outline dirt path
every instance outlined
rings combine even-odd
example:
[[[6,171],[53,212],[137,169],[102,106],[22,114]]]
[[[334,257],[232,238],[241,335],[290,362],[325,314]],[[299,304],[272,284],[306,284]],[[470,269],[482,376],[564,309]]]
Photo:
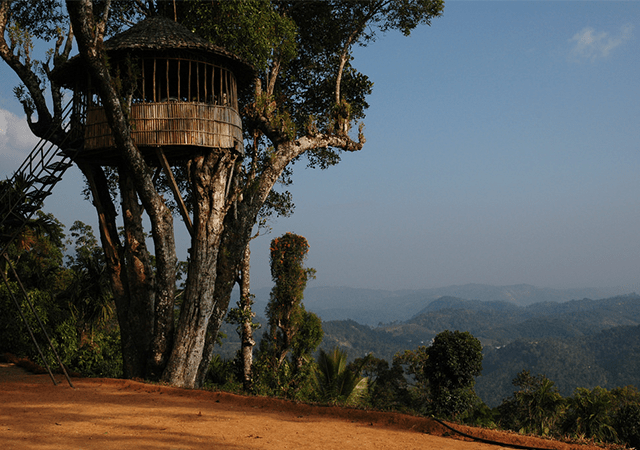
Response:
[[[0,363],[0,449],[56,449],[85,450],[168,449],[369,449],[496,450],[502,447],[448,437],[448,430],[432,420],[398,414],[305,405],[267,398],[247,397],[217,392],[178,389],[126,380],[73,378],[75,389],[70,388],[63,377],[58,375],[59,385],[54,387],[48,375],[33,375],[11,364]],[[546,448],[592,450],[596,448],[522,437],[517,435],[465,428],[464,431],[492,439]]]

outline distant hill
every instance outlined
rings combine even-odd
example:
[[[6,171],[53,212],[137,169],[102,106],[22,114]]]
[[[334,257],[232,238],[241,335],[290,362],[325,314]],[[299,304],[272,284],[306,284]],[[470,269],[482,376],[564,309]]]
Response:
[[[435,335],[445,330],[469,331],[482,342],[484,358],[482,375],[477,379],[476,392],[490,406],[496,406],[514,391],[511,382],[517,373],[526,369],[535,374],[543,374],[555,382],[564,396],[570,395],[576,387],[591,387],[599,386],[610,388],[632,384],[640,388],[640,296],[634,294],[599,300],[576,300],[563,303],[545,302],[522,307],[506,302],[484,302],[445,297],[433,301],[417,315],[409,320],[377,327],[367,327],[351,321],[332,321],[322,323],[326,335],[321,346],[327,350],[338,344],[347,351],[351,359],[371,352],[376,356],[390,361],[397,352],[429,344]]]
[[[345,287],[308,287],[305,292],[304,302],[307,309],[319,315],[323,321],[340,320],[353,320],[361,324],[376,326],[381,323],[387,324],[396,321],[405,321],[419,313],[435,300],[445,297],[455,297],[460,299],[496,302],[502,302],[517,306],[526,306],[537,303],[555,302],[560,303],[584,298],[597,299],[606,298],[630,293],[627,288],[620,287],[606,288],[560,289],[540,288],[525,284],[509,286],[492,286],[480,284],[461,285],[430,289],[389,291],[385,290],[361,289]],[[253,292],[256,296],[256,311],[260,314],[264,314],[264,308],[268,302],[270,289],[264,288]]]

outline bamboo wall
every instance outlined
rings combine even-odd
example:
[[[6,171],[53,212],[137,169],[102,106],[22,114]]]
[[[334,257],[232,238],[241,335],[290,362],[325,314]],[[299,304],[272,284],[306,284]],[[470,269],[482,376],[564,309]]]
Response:
[[[140,147],[151,146],[189,146],[223,148],[234,148],[236,142],[242,142],[242,124],[238,112],[230,107],[201,103],[171,101],[162,103],[141,103],[133,104],[131,110],[131,123],[133,140]],[[103,108],[98,106],[90,106],[87,112],[84,150],[96,150],[113,148],[115,144]]]

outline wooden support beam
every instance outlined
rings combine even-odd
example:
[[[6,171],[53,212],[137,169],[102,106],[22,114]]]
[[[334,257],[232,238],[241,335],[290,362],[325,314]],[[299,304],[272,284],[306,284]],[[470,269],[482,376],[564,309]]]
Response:
[[[169,186],[173,193],[179,209],[184,221],[191,236],[193,236],[193,225],[187,209],[179,190],[178,186],[162,147],[156,147],[156,153],[169,182]]]

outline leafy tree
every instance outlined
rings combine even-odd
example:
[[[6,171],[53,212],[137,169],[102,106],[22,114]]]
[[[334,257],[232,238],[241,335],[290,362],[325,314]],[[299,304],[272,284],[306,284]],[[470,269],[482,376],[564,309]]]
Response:
[[[290,181],[291,163],[306,155],[311,166],[325,168],[338,162],[342,151],[359,151],[365,143],[361,128],[357,138],[352,138],[349,128],[363,117],[372,83],[352,65],[353,46],[371,43],[378,31],[399,30],[404,34],[442,14],[443,0],[382,0],[351,2],[295,2],[257,1],[211,2],[175,2],[177,19],[241,56],[251,57],[256,69],[252,91],[244,93],[243,121],[247,136],[246,157],[215,152],[195,156],[185,165],[187,198],[195,218],[188,272],[178,320],[174,325],[177,261],[175,247],[173,213],[153,173],[132,140],[127,107],[105,57],[103,41],[127,22],[135,22],[146,15],[169,14],[174,17],[174,5],[168,2],[97,2],[80,0],[57,1],[0,1],[0,56],[18,75],[24,85],[17,92],[24,106],[32,132],[60,146],[68,136],[81,140],[76,116],[69,130],[62,128],[62,90],[50,73],[68,59],[74,39],[102,103],[121,158],[115,179],[120,198],[125,238],[119,237],[110,173],[88,160],[78,164],[86,178],[100,222],[100,236],[121,330],[125,376],[160,378],[174,385],[189,387],[202,385],[220,326],[228,308],[231,292],[253,227],[264,205],[274,198],[274,204],[287,204],[288,196],[271,194],[277,181]],[[30,58],[31,39],[57,39],[47,61],[37,64]],[[152,265],[143,230],[143,211],[149,218],[156,265]],[[42,86],[48,83],[53,102],[48,103]],[[232,173],[235,186],[229,184]]]
[[[360,386],[365,379],[360,376],[361,368],[353,365],[347,366],[347,353],[336,347],[330,354],[321,349],[318,356],[316,369],[314,373],[314,382],[319,399],[324,402],[344,404],[353,403],[362,393],[364,386]]]
[[[109,321],[112,313],[110,302],[109,287],[102,276],[101,249],[97,244],[90,227],[78,222],[71,228],[71,234],[75,241],[67,240],[68,244],[75,244],[75,253],[68,257],[68,265],[62,264],[65,238],[62,226],[54,217],[37,211],[38,218],[31,221],[7,250],[8,262],[4,258],[0,264],[8,280],[14,279],[10,267],[14,267],[21,283],[44,326],[43,331],[16,281],[0,286],[0,308],[4,313],[0,318],[0,352],[11,352],[40,362],[39,357],[16,307],[10,296],[10,291],[20,302],[20,306],[43,351],[47,364],[54,367],[58,362],[46,344],[44,331],[48,335],[66,367],[87,376],[122,376],[121,350],[117,327]]]
[[[617,438],[617,434],[611,416],[614,398],[608,390],[600,387],[596,387],[590,390],[586,388],[577,388],[573,396],[568,399],[567,409],[562,427],[564,432],[584,438],[595,439],[602,442],[615,442]]]
[[[402,410],[412,409],[411,407],[412,403],[402,365],[395,358],[393,363],[390,367],[388,361],[381,359],[370,354],[363,358],[358,358],[351,364],[361,368],[361,375],[367,379],[367,388],[364,399],[366,403],[375,408],[385,410],[389,409]]]
[[[529,434],[549,435],[556,431],[556,426],[562,416],[564,400],[555,386],[554,382],[542,375],[532,376],[529,371],[521,371],[513,381],[513,385],[519,388],[512,397],[504,401],[499,407],[501,424],[506,428]]]
[[[426,351],[427,358],[424,362],[424,370],[430,386],[432,403],[430,409],[433,414],[445,417],[454,417],[469,409],[476,401],[476,396],[472,389],[476,378],[482,372],[482,347],[480,341],[467,332],[445,330],[437,335]]]
[[[260,344],[259,354],[262,383],[275,392],[281,392],[292,397],[307,382],[311,374],[312,353],[322,341],[322,332],[321,321],[315,314],[306,311],[302,303],[303,295],[308,279],[314,276],[316,270],[304,267],[304,261],[308,252],[309,246],[305,238],[291,233],[287,233],[281,237],[272,240],[270,250],[271,275],[275,283],[270,295],[270,299],[267,309],[268,328]]]
[[[56,328],[69,319],[69,313],[60,300],[60,295],[66,287],[69,280],[69,274],[62,266],[64,245],[62,225],[53,216],[37,211],[37,219],[29,221],[8,247],[5,254],[0,260],[0,267],[7,282],[0,285],[0,303],[3,313],[0,317],[0,352],[10,352],[39,361],[39,356],[29,336],[27,329],[12,298],[18,299],[22,311],[38,342],[46,343],[44,332],[51,337],[55,336]],[[46,347],[42,347],[46,357],[52,364],[55,360]],[[2,231],[10,235],[16,234],[5,227]],[[70,341],[58,338],[59,343],[68,345]],[[41,328],[35,314],[40,318],[45,330]],[[24,288],[28,299],[22,294]],[[14,270],[18,277],[14,278]],[[33,311],[29,304],[33,305]]]
[[[398,352],[393,359],[393,367],[401,367],[403,370],[404,386],[409,396],[405,401],[405,406],[423,413],[428,412],[428,406],[431,401],[432,394],[430,385],[426,370],[425,370],[428,358],[428,347],[420,346],[414,350],[406,350],[402,353]]]
[[[272,240],[270,250],[271,275],[275,285],[271,292],[269,302],[266,313],[269,325],[267,337],[264,341],[267,349],[266,351],[271,354],[277,368],[281,365],[287,355],[294,348],[294,340],[304,325],[305,314],[302,305],[303,295],[308,279],[314,276],[316,270],[303,267],[309,248],[307,240],[303,237],[288,232],[284,236]]]
[[[640,448],[640,403],[631,403],[625,405],[616,412],[613,418],[613,426],[616,431],[618,439],[633,448]]]

